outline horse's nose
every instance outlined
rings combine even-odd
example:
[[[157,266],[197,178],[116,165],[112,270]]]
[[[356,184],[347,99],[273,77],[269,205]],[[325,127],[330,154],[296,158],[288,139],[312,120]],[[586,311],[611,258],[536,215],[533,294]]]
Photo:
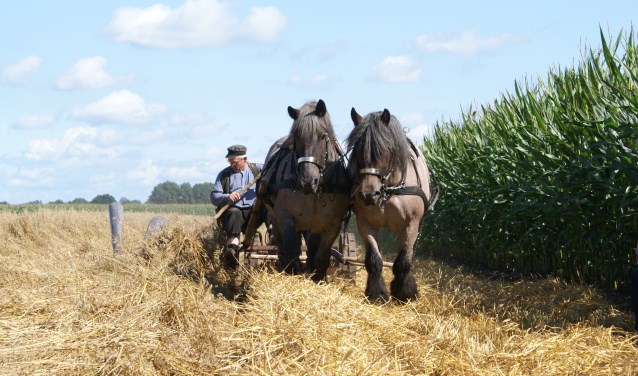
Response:
[[[361,191],[359,193],[360,198],[361,198],[365,205],[373,205],[376,203],[376,199],[380,196],[380,192],[379,191],[375,191],[372,193],[365,193]]]
[[[307,183],[303,184],[302,189],[305,194],[311,194],[316,193],[317,187],[317,179],[314,179],[310,182],[305,182]]]

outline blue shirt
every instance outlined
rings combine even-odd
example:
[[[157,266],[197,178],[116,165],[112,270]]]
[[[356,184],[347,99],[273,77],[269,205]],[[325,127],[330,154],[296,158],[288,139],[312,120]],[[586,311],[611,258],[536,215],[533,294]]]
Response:
[[[231,193],[240,190],[255,178],[248,164],[242,172],[231,171],[229,178],[229,193],[223,193],[222,178],[226,169],[222,170],[217,176],[210,196],[212,204],[216,206],[220,206],[226,204]],[[239,208],[247,208],[252,207],[256,198],[256,184],[253,184],[241,197],[238,201],[234,202],[232,206],[235,206]],[[255,164],[260,172],[263,168],[263,164],[259,163],[255,163]]]

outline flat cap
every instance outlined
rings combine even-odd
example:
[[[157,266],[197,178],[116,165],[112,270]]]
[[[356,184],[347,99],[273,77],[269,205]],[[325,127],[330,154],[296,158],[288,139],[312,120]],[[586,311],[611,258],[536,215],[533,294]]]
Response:
[[[234,145],[227,148],[228,152],[225,158],[228,158],[240,156],[245,156],[246,154],[247,149],[245,146],[241,145]]]

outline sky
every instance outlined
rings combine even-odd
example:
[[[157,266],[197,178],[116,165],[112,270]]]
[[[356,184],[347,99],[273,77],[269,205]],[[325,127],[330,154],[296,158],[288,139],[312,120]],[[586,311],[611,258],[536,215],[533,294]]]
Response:
[[[343,142],[353,126],[349,111],[354,107],[362,115],[387,108],[403,125],[409,137],[418,144],[430,134],[434,124],[459,119],[464,111],[493,103],[505,94],[513,92],[515,83],[535,82],[546,78],[550,70],[575,67],[583,58],[584,49],[600,47],[600,31],[613,36],[630,32],[638,12],[636,0],[616,1],[455,1],[408,0],[404,1],[183,0],[37,1],[3,1],[0,22],[0,201],[16,204],[39,200],[43,203],[109,194],[117,198],[146,201],[155,186],[166,181],[194,184],[213,181],[219,171],[227,165],[225,148],[236,143],[247,146],[249,161],[262,162],[270,146],[289,131],[292,122],[286,107],[300,108],[306,101],[324,99],[339,141]]]

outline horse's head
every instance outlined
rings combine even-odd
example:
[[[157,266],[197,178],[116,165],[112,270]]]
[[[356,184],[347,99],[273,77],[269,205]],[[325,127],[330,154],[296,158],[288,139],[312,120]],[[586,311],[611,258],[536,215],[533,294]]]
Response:
[[[405,146],[405,135],[397,119],[386,109],[381,112],[374,112],[362,117],[352,108],[351,117],[355,127],[346,141],[352,150],[349,168],[351,176],[360,184],[358,196],[367,205],[377,205],[382,197],[385,189],[394,185],[401,183],[410,151]]]
[[[290,116],[294,121],[290,133],[293,138],[294,148],[297,158],[297,182],[298,186],[305,194],[317,193],[320,186],[324,168],[329,160],[331,152],[331,144],[335,138],[334,133],[326,106],[322,99],[317,102],[309,102],[305,104],[299,109],[288,106],[288,112]]]

